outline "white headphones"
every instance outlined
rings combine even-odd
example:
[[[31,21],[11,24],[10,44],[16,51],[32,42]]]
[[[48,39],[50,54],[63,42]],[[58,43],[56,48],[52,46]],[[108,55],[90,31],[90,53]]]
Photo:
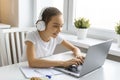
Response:
[[[44,21],[42,21],[42,15],[46,8],[46,7],[42,9],[40,14],[38,20],[41,20],[37,22],[36,25],[36,26],[39,31],[44,31],[45,30],[45,26],[46,26]]]

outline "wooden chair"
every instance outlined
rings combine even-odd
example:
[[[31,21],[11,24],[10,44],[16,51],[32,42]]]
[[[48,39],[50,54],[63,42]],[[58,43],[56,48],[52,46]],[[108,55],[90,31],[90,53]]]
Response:
[[[24,40],[27,33],[28,32],[35,31],[36,29],[37,28],[33,28],[29,27],[30,28],[17,28],[5,29],[1,29],[0,32],[0,54],[1,66],[12,64],[17,63],[21,61],[21,56],[23,52],[24,46]]]

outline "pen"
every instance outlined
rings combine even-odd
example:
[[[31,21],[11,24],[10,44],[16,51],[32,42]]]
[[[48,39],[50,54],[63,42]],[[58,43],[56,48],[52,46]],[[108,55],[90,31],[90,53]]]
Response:
[[[50,75],[46,75],[47,78],[51,79],[53,77]]]
[[[50,79],[53,77],[51,75],[45,75],[45,78],[46,76],[49,80]],[[39,71],[35,70],[34,69],[35,72],[40,73]]]

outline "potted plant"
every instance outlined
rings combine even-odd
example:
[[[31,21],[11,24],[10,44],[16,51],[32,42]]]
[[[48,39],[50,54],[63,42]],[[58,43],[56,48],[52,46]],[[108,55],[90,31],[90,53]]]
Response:
[[[75,19],[75,20],[74,24],[77,29],[77,33],[78,39],[85,39],[87,35],[87,31],[90,26],[89,20],[84,18],[84,17],[80,18]]]
[[[117,32],[117,37],[118,47],[120,47],[120,21],[116,24],[115,29],[116,34]]]

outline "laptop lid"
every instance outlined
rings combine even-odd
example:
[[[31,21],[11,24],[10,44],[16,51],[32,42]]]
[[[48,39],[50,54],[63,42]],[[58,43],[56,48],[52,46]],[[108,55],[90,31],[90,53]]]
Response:
[[[89,49],[88,49],[86,57],[81,70],[80,72],[80,76],[82,76],[94,70],[95,70],[103,65],[107,56],[107,55],[109,52],[110,47],[112,42],[112,40],[108,40],[103,42],[89,47]]]

